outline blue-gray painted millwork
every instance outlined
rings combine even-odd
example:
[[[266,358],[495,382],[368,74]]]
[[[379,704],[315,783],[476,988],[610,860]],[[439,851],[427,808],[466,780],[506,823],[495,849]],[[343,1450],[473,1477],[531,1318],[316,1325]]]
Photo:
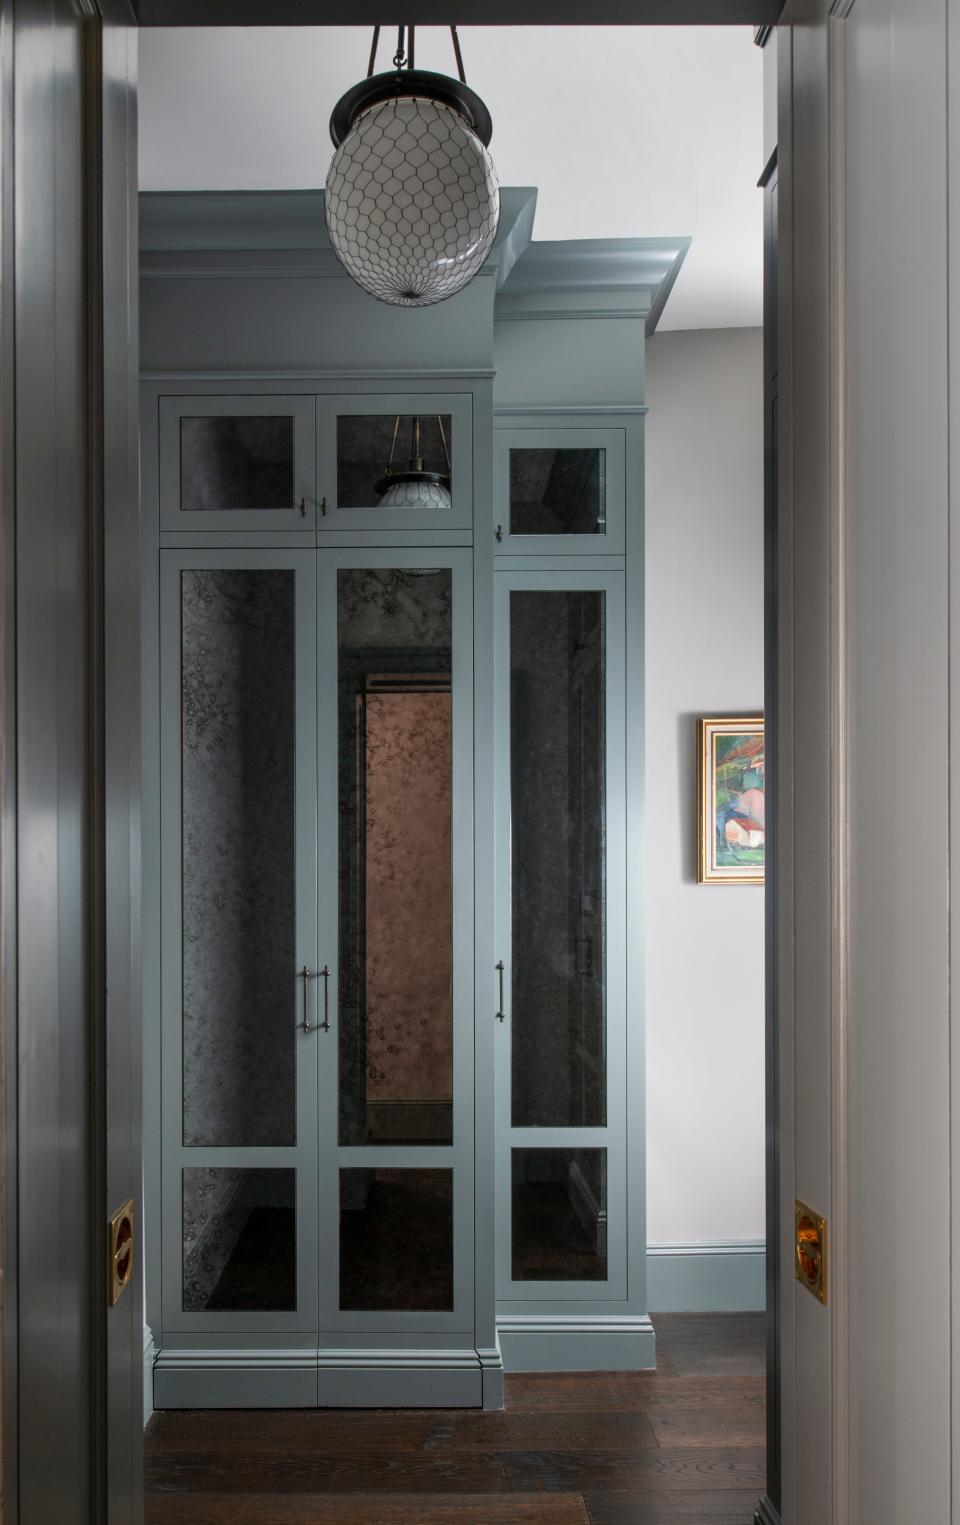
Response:
[[[154,1252],[148,1268],[148,1313],[156,1344],[155,1405],[443,1403],[498,1405],[502,1402],[501,1332],[509,1366],[652,1365],[655,1345],[647,1313],[644,1214],[641,840],[644,341],[660,315],[690,240],[632,239],[571,245],[534,242],[535,190],[506,188],[498,243],[484,272],[456,298],[425,311],[399,311],[373,301],[344,275],[326,240],[321,192],[162,194],[141,196],[144,665],[146,698],[147,800],[162,757],[164,830],[149,805],[145,822],[147,1214],[151,1229],[164,1216],[162,1274]],[[181,576],[192,569],[286,569],[296,582],[297,841],[318,841],[319,899],[312,860],[298,856],[296,967],[334,964],[331,1009],[336,1013],[335,890],[325,883],[324,864],[337,861],[336,823],[317,807],[317,783],[336,767],[334,667],[338,568],[450,567],[454,580],[454,1010],[454,1145],[432,1148],[318,1146],[317,1120],[337,1113],[335,1035],[313,1034],[310,1066],[298,1033],[297,1142],[184,1147],[180,953]],[[493,1021],[498,934],[494,850],[502,851],[506,797],[494,778],[495,681],[495,565],[513,585],[601,587],[607,600],[607,673],[611,688],[608,768],[611,871],[623,882],[609,913],[610,1117],[596,1139],[608,1150],[608,1283],[501,1285],[506,1259],[508,1136],[503,1123],[505,1032]],[[380,1165],[454,1169],[455,1292],[453,1313],[340,1313],[334,1266],[320,1267],[338,1233],[336,1169]],[[299,1286],[321,1283],[318,1308],[276,1313],[183,1311],[180,1170],[190,1169],[296,1169]],[[400,520],[376,506],[339,509],[336,465],[339,418],[418,413],[453,420],[453,507],[442,522],[420,508]],[[504,511],[503,451],[514,441],[604,450],[608,512],[601,536],[495,539]],[[203,486],[182,492],[183,419],[267,419],[291,417],[296,447],[290,508],[227,508]],[[536,1130],[537,1147],[569,1140]]]

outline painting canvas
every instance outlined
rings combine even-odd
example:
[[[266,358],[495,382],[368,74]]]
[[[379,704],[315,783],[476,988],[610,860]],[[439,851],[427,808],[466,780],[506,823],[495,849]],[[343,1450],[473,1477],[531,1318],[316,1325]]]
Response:
[[[764,723],[762,717],[704,718],[699,721],[698,856],[698,883],[763,884],[765,866],[765,764]]]

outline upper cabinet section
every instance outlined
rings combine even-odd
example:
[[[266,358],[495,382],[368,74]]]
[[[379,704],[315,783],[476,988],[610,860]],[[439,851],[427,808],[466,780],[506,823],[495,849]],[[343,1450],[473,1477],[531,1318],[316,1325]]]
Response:
[[[161,530],[187,532],[312,531],[317,519],[315,398],[311,396],[265,395],[223,396],[159,397],[159,477]]]
[[[318,530],[428,531],[471,530],[473,522],[473,469],[472,398],[471,393],[363,395],[318,398],[318,480],[322,507]]]
[[[626,436],[624,428],[599,428],[567,419],[553,427],[499,427],[495,430],[494,467],[496,550],[505,555],[623,554],[625,546],[626,469]]]

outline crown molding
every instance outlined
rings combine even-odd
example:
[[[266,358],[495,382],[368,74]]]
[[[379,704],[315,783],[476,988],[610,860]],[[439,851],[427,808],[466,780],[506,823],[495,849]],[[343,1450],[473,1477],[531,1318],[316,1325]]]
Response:
[[[348,279],[330,244],[325,222],[323,190],[275,191],[142,192],[139,197],[141,273],[143,280],[292,279]],[[538,191],[531,187],[508,187],[501,189],[501,218],[495,246],[479,277],[495,281],[499,297],[494,315],[497,319],[642,318],[648,334],[653,332],[690,245],[690,238],[532,241]]]
[[[497,320],[573,318],[577,317],[606,318],[643,317],[647,334],[653,334],[691,243],[690,237],[553,241],[531,242],[499,291],[494,315]]]
[[[146,278],[218,278],[224,276],[306,278],[347,277],[332,248],[326,228],[323,190],[295,191],[181,191],[141,192],[139,198],[141,273]],[[480,273],[503,285],[531,240],[536,207],[536,188],[502,188],[500,222],[494,249]]]

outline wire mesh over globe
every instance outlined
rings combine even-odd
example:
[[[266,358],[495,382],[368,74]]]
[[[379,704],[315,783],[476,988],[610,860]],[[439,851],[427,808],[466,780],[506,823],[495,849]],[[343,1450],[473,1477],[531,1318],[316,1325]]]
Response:
[[[451,496],[449,490],[441,484],[428,481],[415,481],[407,480],[393,483],[388,486],[380,499],[380,506],[395,508],[426,508],[447,509],[451,507]]]
[[[400,97],[371,107],[359,117],[335,153],[327,179],[325,206],[328,231],[335,252],[351,276],[363,289],[384,302],[406,306],[426,306],[449,298],[471,281],[483,264],[495,240],[499,218],[499,190],[490,154],[462,116],[450,107],[428,100]]]

